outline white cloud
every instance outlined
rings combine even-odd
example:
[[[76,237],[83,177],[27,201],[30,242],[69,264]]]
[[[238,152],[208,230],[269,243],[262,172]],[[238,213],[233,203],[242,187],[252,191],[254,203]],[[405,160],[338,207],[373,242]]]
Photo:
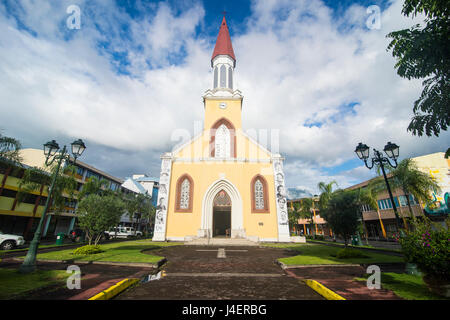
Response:
[[[0,4],[0,90],[2,126],[6,133],[33,135],[33,143],[41,143],[56,134],[82,138],[93,143],[136,153],[152,150],[156,153],[170,150],[174,143],[169,140],[174,129],[185,128],[193,132],[193,121],[203,119],[202,93],[213,84],[209,60],[214,46],[206,35],[196,35],[196,28],[202,24],[205,14],[203,6],[196,2],[179,13],[164,3],[151,6],[148,17],[131,20],[128,14],[108,1],[96,1],[94,8],[81,1],[82,29],[75,31],[61,30],[67,16],[65,9],[70,1],[62,2],[57,6],[42,5],[32,1],[24,1],[18,14],[25,25],[36,32],[36,36],[18,27],[16,22],[6,11],[6,6]],[[231,38],[237,59],[236,85],[244,93],[243,121],[245,128],[280,129],[281,151],[286,158],[287,185],[314,189],[319,181],[336,180],[344,186],[368,178],[370,170],[357,168],[331,176],[323,169],[355,158],[353,151],[359,141],[381,149],[388,140],[401,146],[401,156],[408,156],[440,151],[448,147],[449,133],[443,133],[440,138],[413,137],[406,129],[412,114],[412,104],[422,91],[420,81],[410,81],[400,78],[393,68],[395,62],[386,48],[389,40],[384,37],[388,32],[410,26],[414,21],[401,15],[402,1],[395,1],[382,13],[381,30],[368,30],[365,25],[366,14],[365,7],[353,5],[337,19],[332,17],[332,10],[319,1],[254,1],[245,32]],[[112,53],[123,53],[130,65],[121,66],[130,74],[118,74],[111,58]],[[98,40],[108,40],[109,48],[99,52]],[[129,32],[124,37],[123,24],[129,25]],[[354,108],[345,107],[356,101]],[[141,169],[141,160],[135,162]]]

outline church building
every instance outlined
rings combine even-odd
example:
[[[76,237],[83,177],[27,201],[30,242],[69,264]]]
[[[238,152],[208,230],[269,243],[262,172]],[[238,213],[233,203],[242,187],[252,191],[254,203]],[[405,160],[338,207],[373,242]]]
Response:
[[[280,154],[274,154],[243,132],[242,123],[243,97],[240,91],[234,88],[233,79],[236,65],[236,61],[227,24],[224,16],[211,59],[211,67],[213,71],[212,88],[207,90],[203,96],[204,114],[203,132],[190,141],[161,156],[160,183],[153,241],[186,241],[202,238],[229,238],[246,239],[257,242],[286,242],[290,241],[283,168],[283,159]]]

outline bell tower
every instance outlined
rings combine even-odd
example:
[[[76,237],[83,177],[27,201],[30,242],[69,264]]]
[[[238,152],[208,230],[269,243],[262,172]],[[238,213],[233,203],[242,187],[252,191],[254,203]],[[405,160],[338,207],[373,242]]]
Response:
[[[219,32],[211,59],[211,65],[213,77],[212,85],[212,89],[208,89],[203,96],[205,111],[205,120],[204,127],[206,131],[215,126],[213,125],[224,118],[233,125],[234,129],[241,129],[241,119],[242,101],[243,97],[240,91],[235,89],[234,76],[234,72],[236,64],[236,59],[232,45],[228,27],[224,16],[220,27]]]

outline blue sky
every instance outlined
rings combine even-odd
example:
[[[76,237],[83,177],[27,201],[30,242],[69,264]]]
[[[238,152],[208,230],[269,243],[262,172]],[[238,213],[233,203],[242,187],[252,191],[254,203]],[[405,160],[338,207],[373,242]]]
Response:
[[[409,81],[399,77],[393,67],[395,61],[387,50],[386,34],[421,21],[421,16],[414,20],[401,16],[402,1],[322,1],[318,0],[204,1],[111,1],[107,0],[9,1],[0,3],[0,83],[0,110],[5,120],[0,123],[3,134],[16,137],[27,147],[40,148],[46,140],[55,139],[62,144],[82,137],[88,146],[83,160],[122,179],[136,173],[145,173],[158,177],[161,153],[168,151],[176,144],[172,136],[178,129],[193,133],[193,127],[203,119],[202,95],[212,84],[210,59],[224,9],[237,59],[236,85],[244,94],[243,124],[248,130],[279,132],[280,138],[279,150],[285,157],[286,185],[315,193],[318,182],[336,180],[341,188],[370,178],[374,173],[363,167],[352,151],[359,141],[380,149],[390,140],[401,146],[401,158],[446,150],[450,140],[447,132],[437,138],[415,137],[405,131],[412,114],[412,104],[421,91],[420,81]],[[67,28],[67,6],[78,5],[81,11],[81,28],[73,31]],[[366,10],[371,5],[380,6],[380,29],[369,29],[366,24],[369,16]]]

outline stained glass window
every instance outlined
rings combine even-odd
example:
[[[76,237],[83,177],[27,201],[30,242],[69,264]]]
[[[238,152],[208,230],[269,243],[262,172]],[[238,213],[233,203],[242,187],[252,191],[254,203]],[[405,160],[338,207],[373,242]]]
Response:
[[[180,209],[188,209],[189,207],[190,187],[190,183],[188,179],[187,178],[182,182],[181,187],[180,205]]]
[[[254,185],[255,191],[254,189],[255,195],[255,209],[261,210],[264,209],[264,193],[263,186],[262,182],[258,179],[255,183]]]

